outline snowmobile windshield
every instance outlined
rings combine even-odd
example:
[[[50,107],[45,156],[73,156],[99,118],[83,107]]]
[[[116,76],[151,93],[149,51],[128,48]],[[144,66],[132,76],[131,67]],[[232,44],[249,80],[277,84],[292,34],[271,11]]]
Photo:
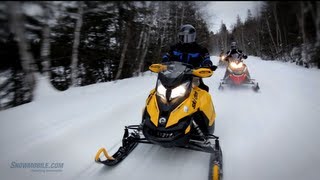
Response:
[[[232,54],[230,58],[228,59],[231,61],[241,61],[241,59],[239,55],[237,54]]]
[[[173,88],[181,84],[186,81],[192,77],[192,73],[193,66],[189,64],[179,62],[175,61],[171,61],[173,62],[167,62],[162,64],[166,65],[166,69],[163,71],[159,73],[159,78],[162,84],[167,88]]]

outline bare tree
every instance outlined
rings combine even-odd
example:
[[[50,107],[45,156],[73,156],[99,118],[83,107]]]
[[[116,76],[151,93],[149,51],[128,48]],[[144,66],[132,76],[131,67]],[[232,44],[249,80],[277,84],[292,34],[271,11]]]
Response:
[[[145,58],[148,51],[150,39],[151,29],[154,23],[155,19],[155,14],[157,14],[157,12],[155,13],[150,16],[149,15],[148,22],[148,31],[145,33],[145,37],[142,45],[142,55],[140,59],[139,68],[139,72],[142,72],[143,70]],[[149,7],[152,11],[155,11],[154,4],[155,3],[151,3]]]
[[[277,45],[276,44],[273,37],[270,25],[268,18],[269,17],[264,18],[266,19],[267,29],[268,27],[268,32],[272,42],[275,53],[276,55],[278,52]]]
[[[72,86],[76,86],[76,80],[78,73],[78,68],[77,70],[78,62],[78,52],[80,41],[80,37],[81,29],[83,21],[83,1],[79,1],[79,6],[77,15],[77,19],[74,34],[74,39],[72,51],[72,55],[71,70],[71,76]]]
[[[160,39],[160,42],[158,52],[157,54],[159,58],[161,55],[161,53],[164,46],[164,41],[167,35],[167,31],[169,18],[167,11],[168,10],[166,2],[160,2],[159,5],[158,10],[156,15],[156,19],[158,22],[158,28],[157,28],[159,32],[158,35],[158,39]]]
[[[134,62],[137,63],[139,58],[141,56],[141,52],[140,48],[141,50],[141,45],[144,38],[144,33],[145,35],[144,30],[145,32],[145,26],[143,26],[142,29],[142,31],[140,32],[138,44],[136,48],[136,50],[137,54]]]
[[[317,45],[319,48],[320,44],[320,3],[318,0],[316,3],[316,7],[317,11],[316,9],[317,14],[315,20],[316,18],[316,22],[315,25],[316,23],[317,38]]]
[[[305,29],[305,9],[306,11],[304,4],[304,2],[302,1],[300,1],[300,13],[297,13],[296,15],[299,23],[300,29],[302,36],[303,43],[302,46],[302,57],[303,61],[309,62],[308,61],[307,50],[306,45],[307,47],[307,41]]]
[[[309,9],[311,12],[312,17],[313,19],[314,25],[316,29],[316,46],[319,47],[320,45],[320,2],[318,1],[314,2],[316,6],[315,7],[314,9],[313,6],[314,6],[311,1],[307,1],[307,5]]]
[[[277,2],[273,2],[273,6],[272,10],[273,14],[276,24],[276,42],[277,50],[280,51],[279,48],[281,48],[282,44],[281,30],[280,29],[279,22],[277,14]]]
[[[140,59],[139,68],[139,72],[142,72],[143,71],[144,63],[145,58],[147,53],[150,39],[151,25],[149,25],[148,30],[145,34],[144,37],[144,39],[142,47],[142,54]]]
[[[44,15],[43,22],[44,20],[42,32],[43,39],[42,41],[40,53],[42,61],[43,69],[46,75],[49,75],[50,63],[50,42],[50,30],[49,23],[50,11],[48,2],[41,2],[41,4],[44,10]]]
[[[183,3],[182,5],[182,9],[181,20],[180,25],[181,27],[184,23],[185,7]]]
[[[22,13],[22,6],[20,2],[18,1],[11,1],[7,2],[9,13],[9,23],[10,31],[17,37],[18,41],[19,52],[21,61],[22,68],[25,74],[26,83],[29,88],[30,88],[32,93],[35,86],[35,78],[33,72],[35,71],[34,60],[34,59],[31,53],[29,52],[30,46],[28,43],[26,38],[24,24],[25,24]]]
[[[127,23],[126,34],[123,47],[121,54],[120,61],[118,68],[118,70],[115,78],[116,80],[120,78],[122,73],[123,68],[125,60],[125,58],[129,42],[131,35],[131,21],[128,21]]]

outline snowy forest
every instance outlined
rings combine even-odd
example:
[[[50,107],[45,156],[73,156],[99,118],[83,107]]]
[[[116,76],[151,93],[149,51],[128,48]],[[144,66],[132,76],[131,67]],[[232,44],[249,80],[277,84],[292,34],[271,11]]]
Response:
[[[262,59],[284,61],[309,68],[320,68],[320,2],[306,1],[295,2],[277,1],[265,2],[262,7],[256,9],[257,15],[253,16],[251,10],[243,9],[248,12],[245,20],[235,16],[235,23],[230,30],[222,21],[219,32],[215,33],[209,30],[206,14],[200,11],[201,6],[205,6],[207,2],[184,1],[46,1],[9,1],[0,3],[0,53],[1,57],[0,70],[0,110],[20,105],[32,101],[37,75],[48,76],[53,87],[60,91],[64,91],[71,87],[79,87],[101,82],[114,81],[135,76],[147,70],[149,65],[160,62],[164,53],[168,50],[169,46],[177,42],[177,34],[179,27],[183,24],[192,24],[197,30],[197,42],[208,48],[212,56],[228,50],[231,42],[236,41],[241,49],[249,55],[262,57]]]

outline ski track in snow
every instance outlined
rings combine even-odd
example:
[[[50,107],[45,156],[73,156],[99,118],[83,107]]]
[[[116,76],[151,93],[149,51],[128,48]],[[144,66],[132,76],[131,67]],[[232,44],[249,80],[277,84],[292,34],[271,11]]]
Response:
[[[72,88],[63,92],[54,91],[46,78],[39,77],[35,100],[30,103],[0,112],[0,179],[110,179],[114,180],[123,179],[151,179],[155,180],[196,179],[207,179],[209,168],[209,154],[177,148],[164,148],[156,145],[140,144],[125,160],[115,167],[106,167],[94,162],[94,156],[99,147],[105,147],[112,153],[116,151],[121,143],[125,125],[139,124],[146,99],[151,89],[155,87],[156,75],[147,71],[144,76],[82,87]],[[311,180],[317,180],[320,176],[320,140],[319,122],[320,108],[320,83],[319,79],[320,71],[316,69],[307,69],[293,64],[274,61],[262,61],[257,57],[250,56],[246,61],[252,78],[256,79],[260,86],[260,91],[256,94],[250,87],[232,88],[225,87],[223,91],[218,90],[219,83],[225,73],[225,68],[220,67],[215,71],[213,76],[203,80],[209,87],[217,114],[215,130],[215,135],[219,136],[224,158],[224,180],[265,180],[269,179],[284,180],[306,179]],[[29,169],[17,168],[10,168],[12,161],[19,162],[64,162],[63,172],[33,172]],[[212,61],[217,65],[218,57],[212,57]]]

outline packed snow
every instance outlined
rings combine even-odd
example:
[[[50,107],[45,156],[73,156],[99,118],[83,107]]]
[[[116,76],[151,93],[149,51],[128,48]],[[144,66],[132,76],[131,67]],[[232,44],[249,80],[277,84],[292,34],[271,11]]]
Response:
[[[94,162],[95,153],[101,147],[106,147],[111,153],[117,150],[121,142],[124,126],[140,123],[145,101],[151,89],[155,88],[156,74],[149,71],[142,76],[112,82],[95,84],[90,86],[71,88],[64,92],[56,91],[45,77],[38,76],[38,83],[33,102],[0,112],[0,179],[101,179],[105,180],[140,179],[166,180],[187,179],[207,179],[209,168],[209,154],[178,148],[164,148],[157,145],[140,144],[124,161],[114,167],[107,167]],[[259,58],[250,56],[246,61],[252,77],[258,81],[261,89],[257,94],[248,86],[235,89],[226,87],[222,92],[218,90],[219,82],[225,73],[225,68],[218,68],[213,76],[203,80],[209,87],[217,114],[215,130],[215,135],[219,136],[224,158],[224,180],[265,180],[269,179],[284,180],[296,180],[301,179],[318,180],[320,176],[320,138],[320,112],[320,71],[316,69],[308,69],[288,63],[269,61],[263,61]],[[58,171],[40,171],[42,168],[19,168],[18,163],[64,163]],[[217,64],[218,57],[212,57],[213,62]]]

